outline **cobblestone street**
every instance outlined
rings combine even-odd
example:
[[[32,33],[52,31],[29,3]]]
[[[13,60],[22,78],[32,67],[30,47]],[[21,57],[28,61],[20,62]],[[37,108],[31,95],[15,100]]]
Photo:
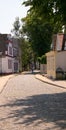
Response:
[[[42,82],[36,79],[34,75],[32,74],[24,74],[22,75],[18,75],[10,79],[5,87],[3,91],[0,95],[0,130],[66,130],[66,91],[65,89],[50,85]]]

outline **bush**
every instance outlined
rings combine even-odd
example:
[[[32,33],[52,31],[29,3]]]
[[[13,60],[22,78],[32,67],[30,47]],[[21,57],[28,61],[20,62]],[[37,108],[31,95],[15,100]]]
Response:
[[[38,57],[37,59],[40,64],[41,62],[41,57]]]
[[[43,55],[41,57],[41,64],[46,64],[47,62],[46,61],[46,57],[47,56]]]
[[[46,64],[47,63],[46,58],[46,56],[44,55],[40,56],[42,57],[38,57],[38,59],[39,63],[44,64]]]

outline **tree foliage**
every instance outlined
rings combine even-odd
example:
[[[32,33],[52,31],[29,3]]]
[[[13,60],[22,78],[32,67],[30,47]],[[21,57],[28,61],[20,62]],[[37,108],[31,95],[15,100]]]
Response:
[[[16,38],[18,38],[20,42],[19,43],[20,48],[21,52],[21,59],[20,57],[22,64],[21,63],[22,66],[22,70],[24,70],[28,68],[30,64],[33,59],[33,53],[31,45],[27,38],[25,38],[24,31],[21,29],[20,31],[20,22],[18,17],[17,17],[14,22],[13,26],[12,33],[14,33],[14,38],[16,35]]]
[[[40,16],[46,19],[46,20],[50,20],[48,21],[55,25],[54,28],[55,26],[54,31],[58,30],[56,31],[59,31],[62,27],[63,25],[66,26],[66,0],[61,1],[63,0],[37,0],[39,1],[35,0],[27,0],[26,2],[25,0],[23,4],[26,6],[30,6],[30,10],[34,10],[33,9],[35,10],[36,9],[39,15]],[[59,29],[56,29],[57,25]]]
[[[42,64],[46,64],[47,63],[46,56],[47,55],[42,55],[42,56],[37,58],[38,62]]]
[[[29,9],[26,17],[22,19],[22,28],[20,31],[20,23],[19,18],[16,18],[14,23],[13,26],[14,27],[12,31],[13,31],[16,36],[17,36],[21,35],[22,39],[21,40],[22,58],[22,62],[23,66],[26,66],[30,62],[32,61],[32,57],[36,57],[36,55],[40,57],[46,53],[46,52],[50,50],[50,47],[52,38],[52,34],[55,33],[62,32],[62,30],[63,26],[66,32],[66,0],[36,0],[24,0],[23,4],[30,7],[30,9]],[[26,36],[28,40],[27,41],[24,39],[25,37]]]
[[[10,31],[15,34],[14,35],[18,37],[20,34],[20,24],[19,17],[16,17],[14,22],[13,25],[13,29]]]
[[[30,6],[30,8],[26,17],[27,18],[22,19],[23,23],[23,28],[24,34],[25,32],[28,37],[29,41],[31,41],[34,52],[39,56],[43,55],[44,54],[51,49],[50,48],[50,47],[52,35],[53,33],[57,33],[62,32],[63,25],[65,28],[66,26],[66,13],[65,9],[66,5],[66,0],[40,0],[36,1],[38,0],[26,0],[22,3],[26,6]]]
[[[33,55],[33,53],[30,42],[27,42],[29,41],[23,38],[20,38],[20,44],[21,50],[22,64],[22,70],[26,70],[30,68],[30,65],[32,61],[33,57],[32,53]]]
[[[32,46],[32,47],[35,53],[39,56],[43,55],[45,53],[50,50],[51,39],[52,33],[52,28],[51,24],[48,24],[50,23],[44,20],[40,17],[39,16],[33,9],[27,16],[26,18],[22,19],[23,23],[24,23],[22,29],[23,27],[24,34],[25,32],[28,37],[30,42],[31,40]]]

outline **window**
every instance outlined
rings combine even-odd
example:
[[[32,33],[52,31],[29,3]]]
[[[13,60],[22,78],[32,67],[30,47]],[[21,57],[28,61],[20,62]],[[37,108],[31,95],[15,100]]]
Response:
[[[8,69],[12,69],[12,60],[8,59]]]
[[[17,56],[18,53],[16,48],[13,48],[13,56]]]
[[[12,55],[12,47],[9,46],[9,54]]]
[[[11,56],[13,55],[13,50],[12,45],[13,44],[9,43],[8,48],[8,55]]]
[[[17,72],[18,70],[18,63],[16,61],[14,64],[14,71]]]

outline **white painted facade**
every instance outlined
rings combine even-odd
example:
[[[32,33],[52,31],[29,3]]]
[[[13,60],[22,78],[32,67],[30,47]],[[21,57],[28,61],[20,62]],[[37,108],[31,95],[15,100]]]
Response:
[[[1,33],[0,37],[2,41],[2,43],[0,43],[0,74],[5,73],[10,73],[19,72],[20,63],[19,60],[20,62],[19,51],[19,44],[17,43],[19,43],[18,39],[12,38],[11,35],[2,34],[4,35],[2,35]]]
[[[44,74],[45,73],[46,75],[47,71],[47,65],[45,64],[40,64],[40,73]]]
[[[66,72],[66,51],[60,51],[62,52],[57,52],[56,59],[56,70],[58,68],[62,68],[63,71]]]
[[[62,51],[58,52],[56,51],[53,51],[46,53],[47,59],[47,73],[48,77],[51,77],[55,79],[56,77],[56,71],[59,67],[60,68],[64,71],[62,72],[66,72],[66,51]]]
[[[17,59],[13,57],[13,50],[12,43],[9,42],[8,45],[8,49],[9,50],[5,51],[5,56],[1,56],[0,59],[0,73],[10,73],[19,72],[19,60],[17,60]],[[14,65],[17,64],[18,64],[18,69],[15,69]]]
[[[12,73],[16,72],[14,69],[14,63],[17,63],[18,64],[18,68],[17,72],[19,72],[19,64],[18,60],[15,60],[14,58],[6,56],[7,57],[4,57],[0,58],[0,62],[1,60],[0,64],[1,68],[0,66],[0,73]],[[8,62],[9,61],[11,61],[11,65],[9,69]]]
[[[2,60],[2,73],[12,73],[13,71],[13,58],[6,56],[7,57],[3,57]],[[12,62],[12,68],[9,69],[8,66],[8,60],[11,60]]]

